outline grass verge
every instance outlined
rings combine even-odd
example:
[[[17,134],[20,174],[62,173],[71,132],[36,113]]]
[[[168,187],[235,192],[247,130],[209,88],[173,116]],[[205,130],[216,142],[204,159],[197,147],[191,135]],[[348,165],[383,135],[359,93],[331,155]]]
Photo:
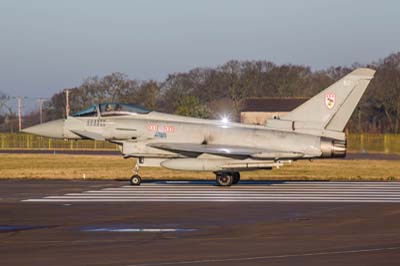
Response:
[[[33,154],[0,154],[0,179],[22,178],[39,179],[81,179],[85,176],[86,179],[128,179],[132,174],[131,170],[134,164],[134,159],[125,160],[118,156],[61,155]],[[299,161],[281,168],[270,171],[264,171],[242,172],[242,180],[327,180],[350,181],[400,181],[400,161],[393,160],[389,161],[381,160],[316,160],[312,162],[308,161]],[[211,179],[215,178],[213,173],[204,172],[173,171],[162,168],[147,168],[143,167],[140,173],[144,179],[169,179],[174,180]]]

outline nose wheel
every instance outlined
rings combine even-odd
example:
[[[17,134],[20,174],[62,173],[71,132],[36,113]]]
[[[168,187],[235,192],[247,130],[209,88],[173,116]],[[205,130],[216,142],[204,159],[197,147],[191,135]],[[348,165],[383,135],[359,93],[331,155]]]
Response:
[[[134,173],[132,177],[130,179],[130,184],[136,186],[140,185],[142,180],[139,174],[140,163],[143,163],[144,158],[138,158],[136,161],[135,168],[134,166],[133,173]]]
[[[132,185],[136,185],[137,186],[141,184],[141,177],[138,175],[136,174],[132,176],[130,180],[130,184]]]

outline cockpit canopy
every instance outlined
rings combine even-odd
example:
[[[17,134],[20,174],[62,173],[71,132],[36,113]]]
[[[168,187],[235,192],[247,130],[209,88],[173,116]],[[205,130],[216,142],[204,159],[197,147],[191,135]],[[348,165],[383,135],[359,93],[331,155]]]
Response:
[[[147,114],[152,111],[136,105],[131,104],[119,103],[103,103],[98,105],[94,105],[86,109],[73,114],[72,117],[85,117],[106,116],[117,116],[137,114]]]

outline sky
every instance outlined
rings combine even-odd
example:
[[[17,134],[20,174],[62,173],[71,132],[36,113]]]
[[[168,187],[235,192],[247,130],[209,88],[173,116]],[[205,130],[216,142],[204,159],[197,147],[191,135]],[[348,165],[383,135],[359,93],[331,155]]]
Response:
[[[115,72],[126,73],[129,78],[143,80],[150,79],[163,80],[171,73],[187,71],[195,67],[215,67],[229,60],[270,60],[279,64],[287,63],[308,65],[315,69],[321,69],[334,65],[350,65],[355,62],[370,63],[400,50],[400,1],[390,0],[374,1],[368,0],[279,0],[275,1],[243,0],[126,0],[103,1],[99,0],[0,0],[0,91],[12,96],[47,97],[63,89],[80,85],[85,78],[91,76],[102,76]]]

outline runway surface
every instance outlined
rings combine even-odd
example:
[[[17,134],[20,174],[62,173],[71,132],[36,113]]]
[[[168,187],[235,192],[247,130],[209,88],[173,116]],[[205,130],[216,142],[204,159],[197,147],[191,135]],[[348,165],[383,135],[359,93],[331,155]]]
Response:
[[[372,203],[377,202],[395,202],[400,203],[400,183],[349,182],[274,182],[270,183],[256,182],[243,182],[240,184],[229,187],[219,187],[214,185],[214,182],[162,182],[158,183],[145,183],[140,186],[130,186],[128,185],[110,188],[106,188],[97,190],[90,190],[78,193],[67,193],[62,195],[48,196],[41,198],[26,199],[27,202],[368,202]]]
[[[400,260],[400,220],[399,183],[273,182],[248,182],[229,188],[220,188],[209,182],[178,183],[148,182],[139,187],[126,186],[127,181],[3,180],[0,184],[0,265],[103,265],[132,266],[193,265],[398,265]]]

